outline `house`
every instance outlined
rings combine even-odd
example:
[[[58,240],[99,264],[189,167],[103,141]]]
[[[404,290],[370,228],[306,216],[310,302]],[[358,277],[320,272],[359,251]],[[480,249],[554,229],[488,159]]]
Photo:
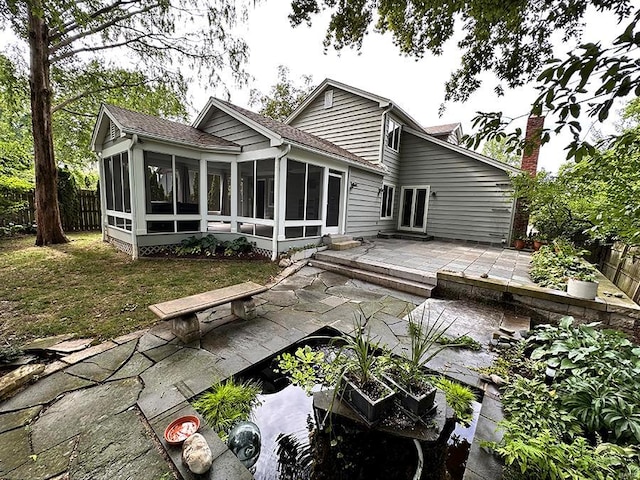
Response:
[[[513,218],[509,174],[519,170],[457,145],[462,135],[459,123],[425,129],[391,101],[332,80],[324,80],[283,123],[211,97],[191,126],[108,105],[101,106],[91,143],[99,158],[104,239],[134,257],[152,254],[164,246],[175,244],[189,236],[210,233],[223,240],[245,235],[265,255],[273,258],[290,248],[320,242],[322,235],[345,234],[357,237],[375,237],[379,232],[400,230],[447,239],[467,240],[500,244],[509,241]]]

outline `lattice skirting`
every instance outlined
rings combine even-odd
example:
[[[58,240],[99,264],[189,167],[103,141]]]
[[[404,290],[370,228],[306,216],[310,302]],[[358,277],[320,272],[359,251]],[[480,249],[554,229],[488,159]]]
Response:
[[[272,254],[272,250],[268,249],[259,248],[255,247],[254,250],[256,253],[269,259],[271,259]]]
[[[107,236],[106,238],[107,242],[114,246],[118,250],[131,256],[133,255],[133,246],[132,244],[113,237]]]
[[[166,245],[144,246],[138,246],[138,253],[141,257],[154,255],[171,249],[180,244],[170,244]]]

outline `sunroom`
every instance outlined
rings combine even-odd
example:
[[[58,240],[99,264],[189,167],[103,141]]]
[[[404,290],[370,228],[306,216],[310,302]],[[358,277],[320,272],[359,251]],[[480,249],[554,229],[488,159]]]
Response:
[[[222,241],[244,236],[254,244],[258,252],[272,259],[292,247],[320,243],[322,235],[345,232],[349,173],[355,160],[330,143],[333,152],[305,145],[298,137],[294,143],[273,130],[274,126],[295,130],[268,119],[270,130],[261,125],[246,126],[242,121],[252,124],[258,116],[248,119],[221,101],[222,110],[209,102],[208,115],[200,116],[201,129],[103,104],[94,132],[93,146],[99,158],[103,227],[103,239],[135,257],[152,255],[188,237],[212,234]],[[247,145],[247,127],[253,134]],[[301,138],[308,143],[319,139]],[[210,132],[216,129],[221,130],[216,136]],[[302,138],[302,132],[295,131],[295,135]],[[375,171],[377,167],[372,165],[366,168]]]

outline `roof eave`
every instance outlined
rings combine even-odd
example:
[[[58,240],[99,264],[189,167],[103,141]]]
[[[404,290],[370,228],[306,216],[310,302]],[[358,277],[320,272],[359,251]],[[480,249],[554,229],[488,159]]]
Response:
[[[415,130],[411,128],[406,128],[403,130],[408,133],[441,146],[457,152],[461,154],[477,160],[494,167],[509,173],[518,174],[522,172],[522,170],[486,156],[452,143],[438,139],[428,133]]]
[[[363,164],[347,157],[335,154],[294,141],[287,139],[285,141],[293,147],[298,148],[343,162],[356,167],[382,175],[384,175],[384,170],[380,166]]]
[[[200,150],[211,152],[231,153],[240,152],[242,148],[239,146],[226,145],[214,146],[208,146],[192,142],[169,138],[164,136],[151,134],[142,130],[136,129],[126,128],[121,130],[127,134],[136,135],[140,138],[144,138],[174,145],[183,146]]]

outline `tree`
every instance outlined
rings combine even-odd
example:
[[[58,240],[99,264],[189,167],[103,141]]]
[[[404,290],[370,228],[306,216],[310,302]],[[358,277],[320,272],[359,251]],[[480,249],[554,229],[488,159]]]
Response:
[[[23,206],[22,202],[15,199],[19,194],[28,192],[33,186],[33,179],[30,141],[28,127],[29,119],[28,82],[18,74],[12,63],[7,57],[0,55],[0,216],[12,213]]]
[[[542,135],[542,143],[548,142],[551,134],[569,128],[575,138],[568,147],[568,155],[581,159],[586,154],[593,154],[596,148],[580,138],[581,126],[578,120],[583,114],[598,121],[606,120],[615,99],[623,98],[631,94],[640,95],[640,63],[637,58],[640,36],[636,28],[640,18],[640,7],[630,0],[521,0],[497,2],[482,0],[451,1],[429,0],[342,0],[293,0],[290,20],[294,26],[304,22],[311,23],[311,16],[325,9],[332,11],[324,45],[341,49],[347,46],[359,49],[376,16],[375,31],[391,33],[395,44],[403,54],[420,58],[428,51],[436,55],[443,54],[445,43],[456,33],[456,25],[461,24],[464,35],[457,45],[462,51],[460,66],[445,85],[445,101],[465,101],[481,84],[480,75],[489,70],[499,79],[494,91],[501,96],[505,87],[512,88],[536,80],[540,93],[531,110],[532,114],[555,113],[559,119],[553,129],[546,128]],[[565,41],[579,38],[584,27],[583,16],[590,5],[602,13],[612,12],[621,23],[621,30],[612,47],[603,47],[600,43],[581,45],[562,60],[554,58],[552,38],[559,33]],[[504,138],[509,149],[519,152],[525,147],[521,129],[506,131],[512,120],[504,117],[502,112],[479,113],[473,122],[478,132],[467,140],[467,146],[477,148],[484,139]]]
[[[268,94],[264,94],[256,89],[252,89],[250,95],[250,105],[260,104],[259,113],[261,114],[280,121],[284,121],[297,107],[315,88],[311,75],[302,75],[298,86],[289,77],[289,68],[280,64],[278,68],[278,82],[272,86]]]
[[[177,64],[195,68],[198,74],[205,73],[211,81],[220,80],[221,69],[228,67],[236,80],[244,80],[243,66],[246,60],[246,45],[229,33],[239,17],[244,15],[244,7],[230,0],[213,0],[203,2],[195,0],[125,0],[70,2],[59,0],[9,0],[0,4],[0,27],[8,26],[29,48],[29,84],[36,187],[36,218],[38,226],[37,245],[67,242],[61,227],[56,187],[57,174],[54,150],[54,134],[51,115],[90,94],[126,87],[126,80],[120,79],[92,77],[92,82],[53,104],[54,94],[52,76],[66,73],[68,78],[82,77],[91,70],[91,61],[108,51],[119,52],[121,59],[126,55],[157,82],[177,81],[181,74],[173,69]]]
[[[510,151],[504,139],[492,138],[491,140],[487,140],[483,146],[482,154],[512,166],[520,168],[521,163],[521,156],[514,151]]]

